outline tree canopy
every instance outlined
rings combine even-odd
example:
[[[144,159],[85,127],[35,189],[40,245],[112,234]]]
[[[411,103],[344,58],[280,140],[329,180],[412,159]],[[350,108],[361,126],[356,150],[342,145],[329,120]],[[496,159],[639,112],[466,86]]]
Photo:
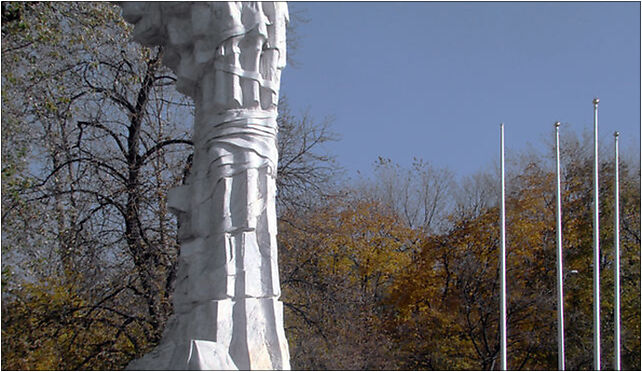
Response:
[[[157,345],[172,309],[173,284],[179,250],[175,219],[166,208],[167,191],[183,182],[190,169],[192,149],[189,133],[193,115],[192,103],[174,90],[175,75],[161,65],[162,48],[144,48],[130,41],[130,28],[121,20],[119,7],[111,3],[32,2],[2,2],[2,369],[121,369]],[[329,120],[318,120],[289,106],[285,97],[279,103],[278,234],[280,275],[287,336],[293,369],[429,369],[452,370],[499,369],[498,190],[496,171],[484,171],[462,178],[419,158],[406,168],[382,156],[374,164],[372,178],[346,179],[323,144],[337,139]],[[510,369],[557,369],[554,169],[550,155],[524,152],[510,159],[507,194],[508,294],[508,365]],[[570,133],[562,142],[563,231],[567,369],[592,370],[592,160],[585,140]],[[622,368],[640,370],[640,164],[620,163]],[[613,365],[613,160],[603,156],[600,166],[602,365]]]

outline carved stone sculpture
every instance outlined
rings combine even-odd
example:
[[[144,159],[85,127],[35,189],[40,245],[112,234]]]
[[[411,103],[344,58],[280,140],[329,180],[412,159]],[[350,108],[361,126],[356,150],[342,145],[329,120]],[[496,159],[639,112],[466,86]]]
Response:
[[[191,172],[186,185],[169,191],[168,206],[178,217],[181,248],[174,299],[174,315],[170,318],[161,343],[150,353],[128,366],[135,369],[289,369],[289,354],[283,326],[283,305],[278,299],[280,292],[277,259],[275,185],[278,156],[276,142],[277,127],[276,120],[280,75],[286,60],[285,26],[288,19],[287,4],[277,2],[125,2],[121,4],[124,19],[135,25],[133,39],[147,46],[163,45],[164,51],[163,62],[177,74],[177,90],[193,98],[196,108],[193,138],[195,148]]]

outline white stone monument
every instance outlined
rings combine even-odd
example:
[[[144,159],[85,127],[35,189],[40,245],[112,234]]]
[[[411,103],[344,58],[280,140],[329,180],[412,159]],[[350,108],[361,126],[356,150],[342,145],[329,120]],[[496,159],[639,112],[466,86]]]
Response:
[[[196,111],[193,139],[195,146],[192,169],[186,185],[169,191],[168,206],[178,215],[180,250],[178,271],[174,296],[174,314],[169,321],[161,342],[153,351],[128,365],[128,369],[243,369],[290,369],[289,354],[283,326],[283,305],[278,299],[280,292],[277,259],[277,226],[275,206],[275,181],[278,157],[276,140],[277,128],[276,120],[280,75],[286,61],[285,29],[288,18],[287,4],[276,2],[122,2],[123,17],[134,26],[134,39],[146,46],[162,45],[164,49],[163,62],[177,74],[177,90],[194,99]]]

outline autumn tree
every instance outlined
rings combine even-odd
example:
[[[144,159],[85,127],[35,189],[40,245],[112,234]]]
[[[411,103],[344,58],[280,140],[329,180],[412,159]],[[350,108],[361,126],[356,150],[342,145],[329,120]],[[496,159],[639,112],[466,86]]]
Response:
[[[565,285],[567,324],[567,366],[576,369],[590,369],[594,367],[591,355],[593,348],[593,294],[593,271],[592,178],[593,164],[592,155],[586,153],[589,136],[578,137],[572,134],[564,139],[563,147],[565,163],[562,171],[564,241],[566,265],[567,270],[576,270],[578,274],[568,274]],[[622,340],[622,369],[640,369],[640,165],[622,160],[619,165],[620,179],[620,235]],[[614,297],[613,280],[614,226],[613,222],[614,200],[614,166],[611,146],[606,156],[602,155],[600,166],[600,266],[601,298],[601,332],[602,366],[609,368],[613,367],[613,301]]]
[[[174,78],[161,65],[162,49],[149,50],[128,42],[128,28],[121,19],[118,7],[112,4],[38,3],[3,3],[3,15],[13,14],[3,25],[3,58],[11,67],[3,72],[3,128],[15,129],[13,133],[28,139],[28,167],[21,167],[23,177],[31,181],[12,192],[3,188],[3,259],[3,274],[26,267],[33,268],[8,285],[8,295],[19,300],[7,306],[40,302],[43,296],[62,293],[59,288],[75,291],[69,295],[80,300],[64,308],[69,324],[63,321],[46,323],[56,332],[45,338],[66,349],[42,359],[50,362],[49,368],[85,368],[89,366],[108,368],[125,362],[159,339],[165,322],[171,311],[172,274],[178,245],[173,237],[174,223],[168,216],[164,199],[167,188],[180,179],[189,141],[178,117],[190,109],[172,89]],[[36,236],[42,244],[23,239],[20,231],[6,229],[26,222],[22,211],[39,211],[27,221],[41,227]],[[3,316],[3,331],[20,322]],[[86,336],[99,329],[105,333],[100,338]],[[121,336],[126,338],[127,348],[116,347]],[[10,348],[11,337],[3,337],[3,346]],[[101,357],[105,350],[115,354],[107,358]],[[21,282],[36,283],[31,286],[15,286]],[[70,342],[59,339],[69,333]],[[39,261],[33,257],[46,257],[46,263]]]
[[[2,319],[3,368],[77,369],[81,368],[118,369],[156,345],[172,310],[171,301],[178,249],[175,220],[166,207],[167,190],[183,181],[190,168],[191,141],[187,133],[193,120],[191,103],[173,90],[174,75],[162,66],[162,48],[147,49],[129,40],[130,27],[125,24],[116,5],[105,3],[2,3],[2,141],[3,314]],[[301,189],[319,185],[336,169],[327,165],[330,159],[316,148],[332,137],[327,122],[318,122],[307,116],[299,119],[282,100],[283,115],[279,117],[281,160],[279,167],[282,204],[303,200]]]
[[[411,251],[417,240],[416,232],[401,223],[396,217],[380,205],[346,196],[331,198],[326,205],[304,212],[290,211],[284,214],[279,225],[281,276],[286,325],[293,367],[297,369],[392,369],[397,367],[394,355],[396,347],[382,329],[383,301],[387,288],[400,269],[408,265]]]
[[[496,203],[480,200],[481,193],[473,193],[468,200],[473,202],[458,204],[451,216],[452,225],[446,232],[432,236],[421,246],[421,256],[401,274],[387,300],[390,304],[389,328],[400,348],[403,369],[498,369],[499,337],[498,314],[498,212]],[[508,366],[513,369],[555,369],[557,364],[555,280],[554,181],[550,158],[531,154],[517,161],[516,171],[509,176],[507,198]],[[592,287],[591,158],[582,152],[583,144],[576,138],[567,138],[565,142],[563,177],[563,239],[565,260],[566,364],[569,369],[592,369]],[[623,344],[622,354],[625,368],[639,369],[640,270],[639,261],[639,169],[632,173],[627,164],[621,164],[621,208],[622,282]],[[612,249],[612,182],[613,164],[606,160],[601,163],[601,239],[603,364],[610,365],[612,352]],[[486,190],[484,178],[477,175],[474,190]]]
[[[147,49],[128,41],[130,29],[121,21],[119,7],[106,3],[2,3],[2,367],[6,369],[119,369],[155,345],[171,312],[172,284],[178,250],[175,219],[166,210],[167,189],[181,183],[189,171],[191,150],[188,128],[192,121],[191,103],[175,92],[173,74],[161,66],[162,49]],[[336,138],[328,120],[318,121],[306,114],[298,115],[281,99],[279,122],[278,212],[281,277],[286,328],[294,368],[300,369],[499,369],[497,185],[494,175],[484,171],[456,182],[450,172],[417,159],[408,170],[382,157],[376,164],[374,179],[346,186],[335,180],[341,172],[321,145]],[[515,162],[508,181],[508,315],[509,367],[517,369],[555,369],[557,365],[555,282],[554,180],[551,157],[526,153]],[[563,139],[563,235],[564,241],[567,369],[592,369],[592,290],[591,157],[584,150],[587,140],[570,136]],[[640,165],[620,164],[623,368],[640,369]],[[603,366],[612,364],[613,312],[613,165],[605,156],[600,167]]]
[[[360,196],[366,200],[375,201],[390,209],[390,213],[397,215],[408,227],[423,230],[427,233],[433,233],[442,229],[447,225],[446,217],[452,206],[453,196],[451,190],[455,184],[453,174],[447,169],[435,167],[431,163],[419,158],[413,158],[411,166],[407,168],[386,158],[379,157],[373,166],[373,178],[361,178],[356,188],[361,192]]]

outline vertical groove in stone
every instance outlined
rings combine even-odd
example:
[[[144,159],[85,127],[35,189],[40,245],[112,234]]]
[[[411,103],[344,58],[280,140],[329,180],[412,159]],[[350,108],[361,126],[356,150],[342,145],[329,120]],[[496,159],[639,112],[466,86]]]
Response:
[[[247,310],[246,302],[242,300],[236,302],[233,307],[233,324],[234,326],[229,350],[231,356],[239,370],[247,370],[251,369],[247,338],[247,327],[238,326],[246,324],[245,317]]]
[[[267,322],[268,331],[266,332],[268,345],[267,349],[270,350],[270,358],[275,369],[282,369],[283,361],[283,356],[279,347],[279,339],[277,331],[277,327],[278,321],[277,321],[274,307],[275,305],[273,300],[269,299],[265,299],[262,304]]]

